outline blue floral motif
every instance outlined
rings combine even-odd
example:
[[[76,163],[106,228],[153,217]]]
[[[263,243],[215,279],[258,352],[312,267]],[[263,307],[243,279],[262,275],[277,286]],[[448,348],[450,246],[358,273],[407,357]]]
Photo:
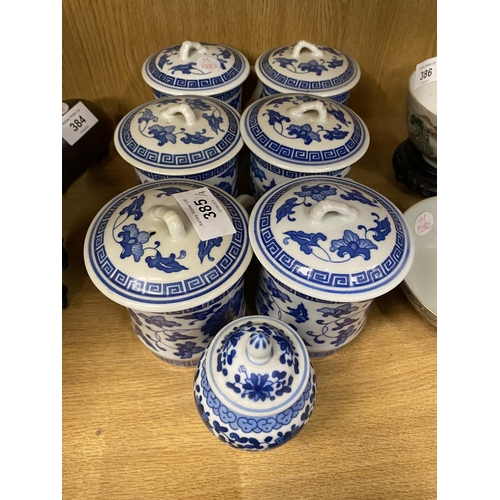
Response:
[[[344,62],[343,60],[340,60],[336,58],[334,58],[328,62],[328,67],[331,68],[336,68],[342,66]]]
[[[302,63],[298,65],[298,68],[305,72],[312,72],[319,76],[321,76],[322,72],[325,71],[329,71],[326,67],[315,60],[310,60],[310,61]]]
[[[217,135],[219,131],[223,132],[225,131],[219,127],[223,123],[224,119],[220,116],[216,116],[215,111],[210,115],[204,112],[202,115],[203,118],[206,119],[209,124],[209,125],[213,131],[214,131]]]
[[[337,140],[344,139],[348,134],[348,132],[346,131],[341,130],[341,126],[339,125],[331,130],[324,130],[326,132],[323,137],[324,138],[328,140]],[[318,127],[322,130],[322,127]]]
[[[191,108],[192,109],[198,109],[202,111],[209,111],[211,110],[211,106],[206,103],[203,99],[199,98],[186,98],[185,101]]]
[[[161,191],[161,193],[155,195],[158,199],[162,196],[171,196],[178,193],[186,191],[184,190],[186,189],[175,187],[169,187],[165,188],[158,188],[157,191]]]
[[[299,61],[296,59],[287,58],[283,57],[278,57],[274,59],[276,60],[274,61],[278,62],[280,67],[285,68],[291,65],[293,68],[293,63],[295,63]]]
[[[168,328],[172,328],[177,326],[181,326],[181,324],[175,321],[167,320],[164,316],[160,315],[148,316],[143,313],[139,313],[139,316],[145,319],[146,323],[153,325],[161,329]]]
[[[155,268],[159,270],[168,274],[178,272],[183,270],[187,270],[188,268],[178,263],[176,259],[181,259],[185,257],[186,253],[183,250],[177,258],[173,252],[167,257],[163,257],[159,251],[156,251],[156,254],[154,256],[150,256],[145,259],[146,262],[150,268]],[[159,241],[155,243],[159,245]]]
[[[261,332],[256,332],[258,333],[253,333],[250,335],[250,339],[249,341],[250,345],[251,345],[257,349],[263,348],[263,349],[269,345],[270,341],[270,340],[269,336],[265,333]]]
[[[296,203],[297,199],[295,197],[286,200],[283,205],[282,205],[277,209],[276,214],[277,222],[279,222],[282,218],[286,217],[290,221],[295,221],[296,219],[290,216],[295,214],[294,208],[300,205]]]
[[[300,192],[294,192],[294,194],[300,197],[305,198],[309,197],[318,202],[324,200],[331,195],[335,195],[337,191],[336,188],[325,185],[324,186],[318,185],[310,186],[302,186]],[[306,204],[306,206],[311,206],[311,204]]]
[[[181,138],[181,141],[185,143],[186,144],[202,144],[206,142],[211,139],[213,138],[208,136],[202,135],[202,134],[206,133],[206,129],[202,129],[202,131],[196,131],[195,134],[190,134],[184,131],[185,137]]]
[[[175,344],[178,352],[174,352],[174,355],[178,356],[182,359],[190,359],[193,355],[204,351],[205,347],[197,346],[195,342],[189,341],[184,344],[179,343]]]
[[[135,262],[138,262],[144,253],[143,245],[149,241],[150,237],[149,233],[145,231],[139,231],[136,224],[132,224],[123,226],[122,231],[118,234],[118,238],[123,238],[119,243],[124,248],[120,256],[123,259],[132,255]]]
[[[138,118],[138,123],[146,122],[147,123],[150,121],[156,122],[159,120],[158,119],[149,108],[147,108],[142,111],[142,116]]]
[[[229,194],[232,194],[232,187],[230,183],[226,182],[220,182],[215,185]]]
[[[343,344],[358,331],[357,330],[353,325],[350,325],[346,330],[342,330],[339,334],[335,341],[332,341],[331,344],[338,347],[339,346]]]
[[[384,220],[379,220],[381,218],[375,213],[370,214],[375,217],[374,223],[377,225],[369,230],[375,233],[373,239],[377,241],[384,241],[386,237],[391,231],[391,227],[387,216]],[[364,228],[364,226],[359,226],[362,227]]]
[[[338,306],[333,308],[331,307],[327,307],[319,308],[317,312],[321,312],[323,317],[327,317],[331,316],[335,318],[339,318],[344,315],[350,314],[357,311],[357,307],[353,306],[349,303],[343,303]]]
[[[306,123],[306,124],[300,126],[292,124],[288,126],[286,130],[289,131],[289,135],[293,135],[303,140],[306,145],[309,145],[313,140],[320,142],[321,140],[319,134],[313,131],[311,125]]]
[[[172,125],[164,126],[154,125],[148,128],[149,132],[154,138],[158,140],[158,145],[162,146],[168,142],[173,142],[171,143],[176,144],[176,136],[173,132],[176,127]]]
[[[200,241],[198,248],[198,255],[201,264],[206,256],[209,261],[214,261],[214,258],[210,256],[210,251],[215,247],[219,247],[221,244],[223,239],[222,237],[218,237],[205,241]]]
[[[309,319],[307,310],[304,305],[301,303],[296,307],[298,308],[292,308],[288,307],[288,314],[292,315],[297,323],[303,323],[307,321]]]
[[[346,193],[340,195],[342,199],[349,201],[350,200],[355,201],[375,207],[377,206],[374,202],[365,197],[362,193],[357,190],[353,189],[353,190]]]
[[[321,241],[326,241],[327,237],[322,233],[306,233],[303,231],[288,231],[284,232],[288,237],[283,240],[283,244],[288,244],[289,240],[291,239],[300,245],[300,250],[309,256],[313,251],[312,247],[316,247],[321,248],[318,242]]]
[[[138,198],[134,197],[132,203],[124,208],[120,211],[120,215],[127,214],[128,217],[133,216],[136,221],[142,217],[143,213],[141,209],[146,197],[142,193]]]
[[[273,126],[277,123],[281,124],[284,122],[291,122],[290,118],[283,115],[271,109],[268,109],[264,114],[263,112],[263,116],[268,115],[269,117],[269,121],[268,119],[269,124]]]
[[[338,256],[342,258],[347,254],[351,258],[362,256],[365,260],[369,260],[371,256],[370,250],[374,249],[378,249],[378,247],[368,239],[361,238],[356,234],[349,230],[345,230],[343,238],[335,240],[332,240],[330,247],[330,252],[337,252]]]
[[[172,66],[171,70],[172,74],[174,74],[178,71],[179,71],[183,74],[199,73],[204,74],[200,69],[196,67],[197,63],[195,62],[189,62],[189,63]]]
[[[282,104],[285,102],[289,102],[293,101],[293,98],[291,97],[280,97],[276,99],[274,99],[272,100],[267,103],[269,107],[271,105],[272,105],[276,108],[281,104]]]
[[[171,56],[179,51],[181,46],[180,45],[176,45],[165,50],[158,62],[159,69],[163,69],[164,65],[170,65],[174,64],[169,60]]]
[[[334,116],[338,121],[347,126],[351,124],[352,122],[347,120],[343,111],[332,106],[331,106],[327,109],[327,113],[328,113]]]
[[[269,290],[270,291],[272,296],[279,299],[280,301],[285,302],[291,302],[291,300],[289,296],[285,293],[279,290],[276,285],[272,279],[265,279],[266,278],[263,279]]]

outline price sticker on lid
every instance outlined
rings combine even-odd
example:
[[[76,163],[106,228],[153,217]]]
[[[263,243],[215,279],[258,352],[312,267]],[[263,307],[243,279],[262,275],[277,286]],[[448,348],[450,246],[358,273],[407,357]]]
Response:
[[[421,86],[432,82],[437,81],[437,57],[433,57],[422,62],[416,66],[416,70],[414,84],[414,88],[415,90]]]
[[[173,195],[176,200],[190,221],[202,241],[206,241],[210,239],[235,233],[236,231],[229,217],[222,206],[208,188],[203,188],[199,189],[177,193]]]

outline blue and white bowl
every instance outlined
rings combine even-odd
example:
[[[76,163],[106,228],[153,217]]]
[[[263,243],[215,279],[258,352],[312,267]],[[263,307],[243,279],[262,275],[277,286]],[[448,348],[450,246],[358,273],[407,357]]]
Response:
[[[351,90],[356,86],[360,79],[361,73],[358,63],[350,56],[336,49],[322,45],[315,45],[309,42],[302,40],[294,45],[288,45],[267,51],[258,58],[255,64],[255,71],[263,87],[263,96],[285,93],[307,93],[331,99],[337,102],[347,105]]]
[[[252,451],[268,450],[284,444],[296,436],[308,421],[316,401],[316,376],[303,341],[294,330],[279,320],[262,316],[248,316],[234,321],[220,331],[199,360],[194,379],[194,396],[198,411],[202,419],[211,432],[222,441],[236,448]]]
[[[350,109],[329,99],[302,93],[263,97],[246,108],[241,117],[241,133],[245,143],[251,151],[251,167],[250,174],[252,195],[257,199],[270,189],[275,186],[296,178],[314,175],[326,175],[334,177],[344,177],[349,173],[351,166],[365,154],[369,146],[370,138],[368,130],[362,119]]]
[[[185,41],[182,44],[162,49],[150,56],[144,63],[142,69],[142,75],[144,80],[151,88],[155,97],[176,96],[190,94],[200,97],[207,96],[220,100],[231,106],[239,112],[241,111],[241,101],[242,85],[249,75],[250,67],[248,60],[241,52],[222,44],[204,43]]]
[[[256,301],[256,309],[259,314],[276,318],[288,324],[299,333],[306,345],[311,358],[329,356],[344,347],[358,335],[365,324],[370,306],[373,300],[391,290],[404,280],[413,263],[415,251],[414,238],[403,215],[393,203],[368,187],[349,179],[316,176],[292,180],[273,188],[257,201],[250,216],[250,239],[254,253],[260,264],[260,278]]]
[[[151,101],[141,105],[128,113],[120,122],[115,130],[114,141],[118,153],[134,168],[139,181],[145,183],[158,180],[183,178],[197,180],[221,188],[233,196],[237,194],[237,181],[238,155],[243,145],[240,130],[240,116],[233,108],[214,98],[187,95],[176,97],[167,97]]]
[[[248,231],[248,215],[242,206],[232,197],[219,188],[209,186],[210,191],[231,221],[236,232],[203,241],[175,198],[174,194],[208,187],[205,183],[180,179],[159,181],[136,186],[118,195],[103,207],[95,217],[87,232],[84,247],[84,259],[88,274],[95,285],[106,297],[127,308],[132,320],[133,329],[145,346],[161,360],[177,365],[194,366],[213,337],[224,325],[245,314],[246,306],[243,292],[244,274],[252,257]]]

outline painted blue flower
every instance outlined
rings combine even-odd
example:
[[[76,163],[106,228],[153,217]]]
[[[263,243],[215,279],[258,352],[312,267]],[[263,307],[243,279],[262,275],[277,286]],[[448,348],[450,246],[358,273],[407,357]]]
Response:
[[[351,306],[351,303],[346,302],[334,308],[328,307],[319,308],[317,312],[321,312],[323,317],[334,316],[332,317],[339,318],[344,315],[357,311],[358,308],[355,306]]]
[[[157,251],[155,256],[151,256],[146,258],[146,262],[150,268],[155,268],[166,273],[173,273],[189,269],[182,265],[177,262],[175,254],[171,253],[169,257],[163,257],[159,251]],[[181,252],[180,259],[186,254]]]
[[[320,185],[316,185],[311,187],[307,186],[301,186],[301,192],[294,192],[296,195],[304,198],[309,197],[318,202],[323,200],[327,198],[328,196],[337,194],[336,188],[326,185],[322,186]]]
[[[331,68],[335,68],[339,67],[343,65],[344,61],[340,59],[334,58],[330,61],[329,60],[328,67]]]
[[[290,102],[294,99],[291,97],[279,97],[281,98],[274,99],[268,102],[267,104],[268,106],[272,105],[276,108],[281,104],[285,102]]]
[[[123,239],[119,243],[124,248],[120,256],[123,260],[131,255],[133,255],[135,262],[139,262],[140,258],[144,254],[143,245],[144,244],[149,241],[150,236],[147,231],[139,231],[135,223],[129,225],[123,226],[122,230],[118,235],[118,237]]]
[[[310,60],[312,61],[302,63],[298,65],[298,68],[306,72],[313,72],[320,77],[323,71],[328,71],[328,69],[323,65],[319,63],[315,60]]]
[[[208,113],[203,113],[202,116],[204,118],[208,121],[209,125],[213,131],[217,134],[219,131],[223,132],[225,131],[220,128],[220,126],[223,122],[224,121],[222,117],[218,117],[214,115],[215,112],[210,115],[206,114]]]
[[[181,324],[174,321],[166,320],[164,316],[159,315],[149,316],[143,313],[138,313],[144,320],[145,318],[146,323],[156,326],[161,329],[166,328],[171,328],[177,326],[181,326]]]
[[[134,325],[134,330],[137,335],[143,340],[146,345],[154,351],[158,350],[156,346],[150,342],[150,340],[149,336],[144,334],[138,325]],[[159,349],[164,351],[166,349]]]
[[[291,239],[300,245],[300,250],[309,256],[313,251],[312,247],[319,247],[318,241],[326,241],[327,237],[322,233],[306,233],[303,231],[288,231],[284,232],[289,238],[285,238],[284,244],[288,244],[289,239]]]
[[[131,204],[125,207],[120,211],[120,216],[126,213],[129,217],[133,216],[135,220],[139,220],[143,214],[141,208],[145,200],[144,193],[139,197],[134,199]]]
[[[285,68],[290,65],[294,66],[293,65],[294,62],[298,62],[298,60],[289,58],[281,57],[277,57],[276,59],[275,57],[275,62],[278,62],[280,66],[280,67]]]
[[[341,130],[341,126],[339,125],[331,130],[324,130],[325,133],[323,137],[328,140],[340,140],[345,138],[348,134],[348,132],[346,131]]]
[[[206,131],[206,129],[202,129],[202,132],[198,131],[197,130],[195,134],[190,134],[186,132],[183,133],[185,133],[185,137],[181,138],[181,141],[185,143],[186,144],[202,144],[206,142],[211,139],[213,138],[208,136],[203,135]]]
[[[185,101],[192,109],[198,109],[202,111],[209,111],[212,107],[206,103],[206,102],[199,98],[186,98]]]
[[[196,321],[200,321],[204,320],[220,306],[219,302],[207,309],[203,309],[199,310],[187,315],[181,316],[176,316],[176,318],[181,319],[187,319],[192,320],[189,325],[194,325]]]
[[[352,325],[347,328],[347,329],[340,332],[338,336],[335,340],[331,342],[332,345],[339,346],[344,343],[345,343],[347,339],[354,335],[356,331],[356,328]]]
[[[193,355],[204,351],[204,347],[196,346],[196,343],[192,341],[189,341],[184,344],[176,343],[177,352],[174,352],[174,355],[178,356],[182,359],[190,359]]]
[[[376,207],[376,204],[365,197],[362,193],[355,189],[350,192],[346,194],[341,194],[341,198],[345,200],[351,200],[361,202],[362,204],[366,204],[371,206]]]
[[[245,381],[242,387],[243,391],[242,397],[247,396],[251,400],[255,402],[260,401],[258,400],[264,401],[269,398],[273,389],[273,384],[271,380],[269,380],[269,374],[256,374],[252,373],[249,377],[245,378]]]
[[[224,304],[216,311],[214,313],[201,328],[203,334],[207,336],[205,340],[209,341],[213,336],[217,334],[220,329],[235,319],[240,310],[243,291],[239,290],[229,301]]]
[[[301,126],[292,124],[286,129],[290,135],[296,136],[297,139],[303,139],[306,145],[310,144],[313,140],[320,142],[321,140],[319,134],[313,131],[311,125],[307,123]]]
[[[338,121],[347,126],[352,123],[351,122],[346,120],[344,112],[338,109],[332,107],[328,109],[327,108],[327,112],[335,117]]]
[[[173,196],[171,195],[178,193],[186,191],[184,190],[186,189],[175,187],[167,187],[169,188],[165,188],[157,189],[157,191],[161,191],[161,193],[157,194],[156,197],[159,198],[162,196]]]
[[[289,221],[295,221],[296,219],[290,216],[295,214],[294,208],[300,204],[296,204],[297,198],[294,197],[286,200],[283,205],[282,205],[277,209],[276,214],[277,222],[280,222],[281,218],[287,217]]]
[[[231,52],[227,49],[225,49],[219,48],[219,56],[227,60],[228,59],[231,57]]]
[[[205,241],[200,241],[198,248],[198,256],[200,260],[200,263],[203,263],[204,258],[207,257],[209,261],[214,261],[214,258],[210,254],[211,250],[215,247],[219,247],[221,244],[223,239],[222,237],[218,237]]]
[[[195,67],[197,63],[195,62],[190,62],[186,64],[181,64],[174,66],[171,69],[173,75],[176,71],[180,71],[183,74],[191,74],[192,72],[193,67]]]
[[[283,292],[280,291],[272,279],[266,279],[264,278],[263,280],[266,285],[272,296],[279,299],[280,301],[285,302],[291,302],[291,300],[289,296]]]
[[[299,323],[303,323],[307,321],[309,319],[307,310],[304,305],[301,303],[294,309],[289,307],[288,309],[288,313],[293,316],[296,322]]]
[[[285,116],[274,110],[270,109],[268,109],[264,114],[263,112],[263,116],[268,115],[269,117],[268,123],[273,126],[277,123],[290,122],[290,118]]]
[[[149,132],[154,138],[158,140],[158,145],[162,146],[168,142],[173,142],[171,143],[176,144],[176,137],[173,133],[176,127],[172,125],[164,126],[165,127],[158,125],[154,125],[148,128]]]
[[[361,238],[356,234],[349,230],[345,230],[343,238],[336,240],[332,240],[330,248],[330,251],[337,252],[338,256],[342,258],[347,254],[352,258],[358,256],[362,256],[365,260],[369,260],[371,256],[369,251],[372,249],[379,249],[376,245],[369,240]]]
[[[270,339],[268,335],[265,333],[261,332],[257,332],[255,333],[251,333],[249,341],[250,345],[253,345],[256,349],[265,348],[270,343]]]
[[[378,214],[372,213],[376,218],[375,222],[377,227],[370,229],[376,233],[373,237],[375,241],[384,241],[386,237],[391,231],[391,226],[387,217],[380,221]]]
[[[146,108],[146,109],[142,111],[142,116],[138,118],[138,123],[144,122],[148,123],[150,121],[156,122],[159,120],[158,119],[149,108]]]

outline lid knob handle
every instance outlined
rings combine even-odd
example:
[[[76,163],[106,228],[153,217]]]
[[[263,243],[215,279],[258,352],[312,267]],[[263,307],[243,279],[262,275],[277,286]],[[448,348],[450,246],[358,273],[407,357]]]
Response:
[[[359,211],[355,208],[348,205],[342,202],[331,200],[323,200],[313,207],[309,215],[309,220],[314,224],[319,224],[326,213],[331,212],[335,212],[341,215],[344,219],[351,220],[355,219],[359,216]]]
[[[261,365],[266,363],[272,358],[273,354],[273,349],[271,341],[271,338],[268,334],[261,331],[258,331],[251,334],[248,340],[247,345],[247,352],[248,356],[253,363]]]
[[[183,115],[187,126],[195,125],[196,121],[196,116],[191,108],[188,104],[184,103],[182,104],[173,104],[167,107],[161,111],[161,115],[169,122],[172,120],[175,114],[179,113]]]
[[[327,109],[321,101],[312,101],[308,102],[305,102],[297,106],[290,108],[289,113],[293,116],[299,118],[303,116],[305,112],[312,110],[317,111],[318,115],[317,121],[322,123],[326,121],[328,116]]]
[[[162,205],[157,205],[150,208],[150,213],[154,219],[162,219],[166,224],[172,240],[182,240],[186,235],[186,231],[183,223],[181,219],[177,213],[173,210],[166,207]]]
[[[315,45],[311,43],[304,40],[300,40],[294,47],[292,53],[292,57],[297,59],[299,55],[302,50],[302,49],[306,48],[310,50],[314,56],[315,57],[319,58],[323,58],[324,56],[324,52]]]
[[[189,55],[192,48],[196,50],[201,54],[205,54],[207,50],[207,48],[199,43],[198,42],[184,41],[180,48],[179,55],[180,60],[185,61],[189,59]]]

